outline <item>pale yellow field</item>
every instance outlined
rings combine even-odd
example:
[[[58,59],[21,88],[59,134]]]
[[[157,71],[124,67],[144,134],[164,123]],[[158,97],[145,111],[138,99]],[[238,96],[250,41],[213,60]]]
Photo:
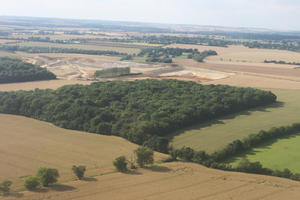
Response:
[[[14,83],[4,84],[0,84],[0,91],[8,91],[27,90],[34,90],[35,88],[44,89],[56,89],[65,85],[79,84],[83,84],[86,85],[92,83],[91,81],[87,81],[71,80],[50,80],[48,81],[38,81],[30,82]]]
[[[114,170],[112,163],[116,157],[123,155],[130,159],[137,146],[119,137],[99,135],[82,132],[63,129],[47,123],[32,119],[19,116],[0,114],[0,166],[1,181],[8,179],[13,181],[13,188],[18,189],[22,188],[22,182],[24,177],[35,174],[40,167],[53,167],[58,169],[61,176],[59,181],[66,181],[74,179],[71,169],[72,165],[83,165],[87,166],[87,176],[110,172]],[[157,161],[167,156],[156,152],[155,159]]]
[[[88,181],[76,181],[68,183],[38,192],[23,192],[3,199],[12,200],[16,198],[24,200],[46,200],[50,199],[61,200],[97,200],[101,199],[110,200],[194,200],[266,200],[280,200],[284,199],[293,200],[298,200],[300,197],[300,182],[273,177],[221,171],[219,170],[209,169],[196,164],[188,163],[175,162],[171,163],[166,163],[151,169],[147,169],[139,170],[134,173],[128,174],[117,173],[96,177]]]
[[[282,60],[288,62],[300,62],[300,53],[290,51],[282,50],[259,49],[250,48],[242,46],[230,46],[226,48],[224,47],[205,46],[201,45],[193,45],[177,44],[173,44],[166,47],[190,48],[197,49],[200,51],[209,50],[215,50],[218,54],[218,56],[211,56],[206,59],[207,62],[227,62],[231,63],[238,62],[239,64],[246,63],[262,63],[266,60]],[[266,64],[264,65],[275,66],[272,64]]]

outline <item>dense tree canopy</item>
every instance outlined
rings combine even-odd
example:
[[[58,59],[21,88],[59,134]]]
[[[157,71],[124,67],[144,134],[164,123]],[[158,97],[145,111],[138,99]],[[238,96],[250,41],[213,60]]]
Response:
[[[137,55],[140,56],[145,56],[147,57],[146,61],[149,62],[155,62],[172,63],[172,58],[175,57],[181,56],[185,53],[189,59],[193,59],[199,62],[203,62],[206,57],[211,56],[217,55],[217,52],[213,50],[208,50],[201,52],[198,51],[198,49],[175,48],[163,48],[159,47],[157,48],[145,48]]]
[[[0,45],[0,49],[6,51],[10,51],[14,52],[17,51],[21,51],[29,53],[67,53],[95,55],[100,55],[117,56],[121,56],[128,55],[127,53],[123,53],[109,50],[90,50],[74,48],[69,48],[49,47],[29,46],[28,46],[6,45],[2,45],[1,47]]]
[[[0,112],[27,116],[42,120],[51,122],[61,127],[96,133],[121,136],[133,142],[140,144],[147,144],[156,150],[165,151],[168,142],[162,139],[173,131],[197,123],[199,123],[232,113],[257,106],[266,105],[276,101],[276,97],[273,93],[251,88],[242,88],[220,85],[203,85],[192,82],[188,82],[176,80],[138,80],[130,82],[115,81],[94,83],[88,86],[80,85],[74,85],[64,86],[56,90],[45,90],[6,92],[0,92]]]
[[[6,57],[2,57],[1,59],[0,57],[0,83],[24,82],[27,81],[45,80],[56,79],[56,76],[52,73],[48,71],[48,70],[32,64],[24,62],[20,60]]]

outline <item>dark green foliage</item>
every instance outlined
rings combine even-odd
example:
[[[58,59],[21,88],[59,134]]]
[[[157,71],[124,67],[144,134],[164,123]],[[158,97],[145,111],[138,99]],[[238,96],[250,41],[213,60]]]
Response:
[[[191,59],[192,58],[197,61],[202,63],[204,59],[209,56],[217,55],[217,52],[212,50],[208,50],[206,51],[200,52],[196,49],[173,48],[163,48],[159,47],[161,48],[148,48],[142,49],[142,51],[137,55],[141,56],[145,56],[147,57],[146,61],[149,62],[155,62],[172,63],[172,57],[177,57],[183,55],[183,53],[188,53],[187,58]]]
[[[300,63],[298,62],[289,62],[283,61],[279,60],[281,61],[271,60],[264,60],[264,63],[270,63],[281,64],[296,65],[300,65]]]
[[[17,51],[21,51],[29,53],[67,53],[95,55],[99,55],[118,56],[122,56],[127,55],[126,53],[122,53],[114,51],[98,50],[90,50],[71,48],[62,48],[50,47],[46,47],[26,46],[8,46],[2,45],[4,46],[0,46],[0,49],[6,51],[10,51],[14,52]]]
[[[56,90],[43,90],[8,92],[0,92],[0,112],[3,113],[23,115],[45,121],[51,122],[58,126],[65,128],[85,131],[89,132],[120,136],[140,145],[144,144],[152,148],[165,152],[167,144],[163,137],[169,135],[174,131],[191,125],[200,123],[257,106],[267,105],[276,102],[276,96],[270,92],[248,88],[239,88],[221,85],[203,85],[192,82],[188,82],[176,80],[139,80],[129,82],[115,81],[94,83],[88,86],[80,85],[74,85],[64,86]],[[159,141],[158,145],[153,145],[153,140]],[[154,136],[159,136],[156,138],[151,138]]]
[[[126,172],[127,170],[127,164],[126,157],[124,156],[119,156],[121,157],[117,157],[114,161],[113,163],[117,170],[121,172]]]
[[[183,147],[177,152],[177,156],[182,159],[182,160],[187,161],[189,162],[193,160],[195,152],[192,148],[188,147]]]
[[[186,147],[179,149],[175,149],[171,148],[169,152],[171,156],[167,161],[173,161],[178,159],[186,161],[190,161],[198,163],[207,166],[207,167],[225,170],[251,173],[268,175],[282,177],[300,181],[300,174],[292,173],[289,169],[285,169],[282,171],[278,170],[272,171],[274,170],[268,168],[264,168],[260,162],[251,162],[246,159],[242,159],[236,168],[232,168],[232,167],[222,162],[227,159],[231,158],[260,145],[270,140],[285,137],[291,135],[300,133],[300,123],[297,123],[290,126],[276,128],[272,128],[268,131],[261,131],[257,134],[253,134],[249,136],[243,140],[236,140],[228,145],[224,148],[210,155],[203,151],[194,151],[193,149]]]
[[[130,73],[130,67],[117,67],[113,68],[110,68],[101,70],[97,70],[94,74],[94,77],[106,78],[117,77],[124,75],[129,75]]]
[[[24,82],[26,81],[47,80],[56,79],[56,76],[52,73],[48,71],[48,70],[32,64],[24,62],[20,60],[6,57],[1,57],[0,60],[0,83]]]
[[[37,189],[40,185],[40,179],[38,177],[34,176],[28,176],[30,177],[26,177],[24,180],[23,184],[25,188],[29,190],[33,190]]]
[[[243,158],[239,163],[236,169],[241,172],[246,172],[260,174],[270,174],[273,172],[265,168],[263,168],[260,162],[251,162],[247,159]]]
[[[198,51],[197,49],[193,49],[177,48],[166,48],[158,47],[156,48],[146,48],[142,49],[142,51],[137,55],[139,56],[156,57],[175,57],[180,56],[184,53],[190,53],[195,54],[193,53],[198,53]]]
[[[233,42],[219,39],[214,39],[206,37],[181,37],[175,36],[162,35],[158,36],[151,36],[135,37],[131,37],[131,40],[129,41],[136,42],[148,43],[159,44],[175,44],[173,43],[182,44],[199,44],[211,46],[218,46],[227,47],[227,45],[233,44]]]
[[[209,56],[213,56],[218,55],[216,51],[211,50],[207,50],[205,51],[204,51],[200,53],[200,52],[197,54],[192,55],[191,57],[198,62],[203,62],[205,58]]]
[[[120,60],[122,61],[127,60],[132,60],[133,58],[133,56],[131,55],[127,55],[123,56]]]
[[[300,123],[296,123],[289,126],[282,127],[276,128],[272,128],[268,131],[261,131],[257,134],[252,134],[250,135],[246,138],[241,141],[242,140],[236,140],[231,143],[221,150],[216,152],[211,155],[211,158],[216,161],[223,161],[230,158],[231,157],[235,156],[260,145],[270,140],[276,139],[299,133],[300,131]]]
[[[2,193],[4,195],[8,195],[10,192],[10,186],[12,185],[12,181],[6,180],[0,183],[0,193]]]
[[[273,41],[267,42],[252,41],[250,42],[243,42],[242,44],[247,47],[252,48],[270,49],[275,49],[286,50],[300,52],[300,44],[299,40],[298,42],[291,40],[293,41],[287,41],[271,42]]]
[[[152,164],[154,163],[154,157],[153,159],[154,153],[151,149],[150,149],[146,147],[139,147],[135,152],[137,159],[137,164],[141,167],[143,168],[145,165]]]
[[[169,140],[167,138],[158,136],[156,135],[153,136],[143,144],[143,145],[152,149],[156,151],[158,151],[164,153],[168,153]]]
[[[76,177],[80,180],[84,177],[84,174],[86,170],[86,167],[81,165],[78,166],[74,165],[72,166],[72,170]]]
[[[168,63],[172,63],[172,59],[170,58],[162,57],[164,58],[154,57],[148,57],[146,60],[146,62],[155,62]]]
[[[147,57],[146,62],[157,62],[168,63],[172,63],[172,57],[175,57],[180,56],[184,53],[188,53],[192,54],[199,53],[197,49],[192,49],[174,48],[163,48],[159,47],[157,48],[148,48],[142,49],[142,51],[137,55],[140,56],[145,56]]]
[[[46,187],[57,182],[57,179],[59,176],[58,170],[53,168],[40,168],[38,171],[36,176],[40,179],[42,185]]]

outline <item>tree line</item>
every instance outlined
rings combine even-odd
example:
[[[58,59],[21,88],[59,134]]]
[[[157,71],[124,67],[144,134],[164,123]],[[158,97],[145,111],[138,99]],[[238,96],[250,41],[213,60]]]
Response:
[[[8,45],[2,45],[1,47],[0,45],[0,50],[15,52],[16,51],[21,51],[29,53],[66,53],[79,54],[98,55],[118,56],[121,56],[128,55],[127,53],[123,53],[115,51],[105,50],[89,50],[73,48],[67,48],[47,47],[28,46]]]
[[[247,88],[241,88],[222,85],[203,85],[192,82],[181,81],[177,80],[139,80],[126,82],[121,81],[99,82],[87,86],[81,85],[72,85],[64,86],[56,90],[44,90],[0,92],[0,112],[4,113],[21,115],[34,118],[45,121],[51,122],[58,126],[69,129],[80,130],[95,133],[120,136],[125,138],[132,142],[139,144],[145,144],[152,149],[163,152],[167,152],[168,145],[168,141],[167,137],[174,131],[197,123],[201,123],[212,119],[258,106],[268,105],[276,102],[276,97],[273,93],[257,89]]]
[[[252,48],[269,49],[287,50],[290,51],[300,52],[300,41],[287,41],[273,42],[271,41],[267,42],[252,41],[248,42],[243,42],[242,44],[247,47]]]
[[[56,75],[44,68],[39,67],[39,66],[24,62],[22,60],[5,57],[0,57],[0,83],[5,83],[22,82],[31,81],[56,79]]]
[[[126,39],[120,39],[116,38],[108,39],[107,40],[115,42],[131,42],[135,43],[136,42],[140,43],[161,44],[167,45],[170,44],[198,44],[212,46],[217,46],[226,47],[229,45],[235,44],[235,42],[227,40],[208,38],[210,37],[189,37],[185,36],[183,37],[177,36],[161,35],[159,36],[152,35],[148,36],[131,36],[130,38]]]
[[[181,56],[185,53],[186,54],[188,59],[193,59],[199,62],[203,62],[206,57],[211,56],[217,55],[217,52],[213,50],[208,50],[201,52],[198,51],[198,49],[174,48],[164,48],[158,47],[160,48],[146,48],[142,49],[138,56],[145,57],[147,57],[146,61],[149,62],[155,62],[172,63],[172,58]]]
[[[127,75],[131,74],[130,73],[130,67],[113,67],[115,68],[110,68],[101,70],[97,70],[94,74],[95,79],[96,78],[100,77],[101,78],[105,78],[118,77],[124,75],[122,76]]]
[[[296,65],[300,65],[300,63],[298,62],[288,62],[280,60],[281,61],[271,60],[264,60],[264,63],[268,63],[281,64]]]
[[[232,171],[236,171],[268,175],[282,177],[300,181],[300,174],[296,173],[292,173],[289,169],[284,169],[283,171],[277,170],[273,170],[268,168],[264,168],[260,162],[251,162],[246,159],[242,159],[236,168],[224,163],[224,161],[234,157],[242,154],[271,140],[283,138],[300,133],[300,123],[296,123],[289,126],[284,126],[276,128],[272,128],[268,131],[263,131],[263,130],[256,134],[252,134],[242,140],[236,140],[226,146],[222,149],[211,154],[206,153],[205,151],[196,151],[189,147],[183,147],[180,149],[175,149],[171,148],[169,151],[171,158],[168,160],[171,161],[179,159],[190,162],[195,162],[204,165],[208,167]]]

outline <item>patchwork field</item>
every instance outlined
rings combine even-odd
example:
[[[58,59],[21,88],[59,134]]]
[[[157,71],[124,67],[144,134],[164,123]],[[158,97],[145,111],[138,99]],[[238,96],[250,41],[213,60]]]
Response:
[[[20,199],[29,200],[51,199],[60,200],[96,200],[100,199],[123,200],[141,199],[150,200],[157,200],[161,199],[170,200],[190,199],[213,200],[230,200],[235,199],[252,200],[256,199],[271,200],[279,200],[283,199],[298,200],[300,193],[300,183],[290,180],[272,177],[239,173],[226,172],[218,170],[209,169],[196,164],[188,163],[172,162],[174,163],[166,163],[151,169],[147,169],[139,170],[134,173],[130,174],[115,173],[93,178],[91,181],[74,181],[63,185],[39,192],[23,192],[3,199],[10,200]]]
[[[177,148],[184,146],[189,146],[198,150],[205,150],[209,152],[212,152],[223,147],[229,143],[236,139],[241,139],[252,133],[256,133],[263,129],[266,130],[274,127],[288,125],[296,122],[300,122],[299,115],[300,117],[300,92],[293,90],[282,90],[275,89],[271,90],[277,95],[279,102],[273,106],[255,109],[248,112],[243,112],[238,114],[225,117],[215,121],[208,122],[208,123],[188,128],[177,132],[173,140],[172,144]]]
[[[288,62],[300,62],[300,53],[283,50],[258,49],[241,46],[235,46],[237,45],[226,47],[216,47],[212,46],[194,45],[177,44],[173,44],[166,47],[181,48],[195,48],[200,51],[209,50],[214,50],[218,52],[218,56],[212,56],[207,58],[206,61],[210,63],[221,62],[228,62],[232,63],[237,62],[240,64],[245,63],[262,63],[266,60],[282,60]],[[275,64],[264,64],[270,66]]]
[[[272,141],[269,143],[265,144],[258,148],[254,148],[252,151],[248,152],[244,155],[238,157],[231,161],[232,166],[236,166],[239,161],[243,158],[246,158],[253,162],[259,161],[263,166],[271,169],[278,170],[283,170],[287,168],[296,173],[300,173],[300,160],[299,156],[300,148],[300,135],[295,135],[288,138],[280,139],[276,141]]]
[[[58,169],[61,175],[60,182],[74,179],[71,169],[72,165],[87,165],[87,176],[110,172],[114,170],[112,162],[115,158],[121,155],[126,155],[129,160],[133,154],[133,150],[137,148],[137,145],[131,143],[119,137],[107,136],[63,129],[50,124],[32,119],[19,116],[0,114],[0,128],[1,132],[0,137],[0,168],[1,180],[9,179],[13,181],[13,188],[18,189],[22,188],[22,181],[24,177],[35,174],[39,167],[53,167]],[[157,153],[154,158],[157,161],[167,156]]]

